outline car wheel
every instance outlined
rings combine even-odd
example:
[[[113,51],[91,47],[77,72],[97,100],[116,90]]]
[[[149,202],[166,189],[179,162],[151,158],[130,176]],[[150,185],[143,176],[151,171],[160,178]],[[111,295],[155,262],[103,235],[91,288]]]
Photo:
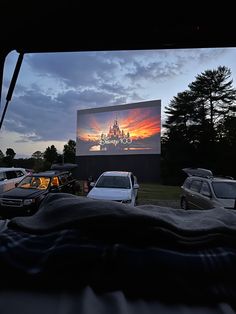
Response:
[[[188,210],[189,208],[189,206],[187,200],[184,198],[182,198],[181,201],[181,208],[185,210]]]

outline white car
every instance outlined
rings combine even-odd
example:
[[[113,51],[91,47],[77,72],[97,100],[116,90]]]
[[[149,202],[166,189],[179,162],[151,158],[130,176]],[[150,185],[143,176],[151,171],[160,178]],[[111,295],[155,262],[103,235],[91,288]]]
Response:
[[[22,168],[18,168],[10,167],[9,168],[5,167],[0,167],[0,193],[2,193],[11,189],[15,188],[15,184],[19,182],[29,173],[26,169]]]
[[[136,205],[137,194],[139,186],[136,178],[131,172],[121,171],[108,171],[101,174],[96,183],[89,183],[93,187],[87,195],[88,198],[94,199],[105,200],[109,200],[121,202],[127,204]]]

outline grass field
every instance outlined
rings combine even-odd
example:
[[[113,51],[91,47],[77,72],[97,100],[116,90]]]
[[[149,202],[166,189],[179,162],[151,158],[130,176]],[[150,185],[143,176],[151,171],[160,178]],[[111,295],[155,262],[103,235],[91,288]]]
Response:
[[[142,200],[150,199],[155,200],[153,199],[170,200],[177,200],[179,199],[180,191],[180,187],[178,186],[170,186],[157,184],[147,183],[141,183],[140,186],[138,193],[139,195],[139,199]]]
[[[180,208],[180,187],[178,186],[170,186],[150,183],[141,183],[139,188],[138,195],[137,205],[151,204],[161,206],[176,208]]]
[[[158,201],[175,201],[179,202],[180,191],[180,187],[178,186],[170,186],[151,183],[140,183],[139,185],[140,187],[138,191],[138,202],[139,204],[152,203],[158,203]],[[82,192],[84,191],[82,189],[80,195],[85,195],[87,194]],[[82,180],[80,183],[82,188],[83,184]]]

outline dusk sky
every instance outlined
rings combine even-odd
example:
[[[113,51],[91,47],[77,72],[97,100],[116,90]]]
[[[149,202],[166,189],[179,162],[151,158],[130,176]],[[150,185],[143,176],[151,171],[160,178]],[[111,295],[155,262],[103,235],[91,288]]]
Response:
[[[217,69],[218,66],[226,66],[232,70],[233,87],[236,87],[236,48],[218,48],[216,49],[189,49],[167,50],[125,51],[100,52],[59,53],[37,54],[26,54],[24,58],[13,96],[7,111],[0,135],[0,148],[4,154],[9,147],[13,148],[16,153],[16,158],[29,157],[37,150],[44,152],[48,146],[55,145],[60,154],[64,146],[71,139],[76,140],[76,130],[77,110],[84,109],[118,105],[160,99],[162,107],[161,117],[163,122],[165,118],[164,110],[174,96],[188,89],[188,85],[195,80],[196,76],[207,70]],[[18,55],[16,52],[11,52],[7,57],[4,70],[4,77],[0,113],[2,115],[6,95]]]

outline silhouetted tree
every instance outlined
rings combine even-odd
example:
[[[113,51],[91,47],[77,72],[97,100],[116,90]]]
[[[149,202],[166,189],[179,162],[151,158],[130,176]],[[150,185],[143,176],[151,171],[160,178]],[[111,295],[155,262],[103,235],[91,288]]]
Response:
[[[236,106],[236,89],[232,87],[231,71],[227,67],[221,66],[214,70],[208,70],[197,76],[195,81],[188,85],[189,89],[176,95],[171,101],[165,112],[168,116],[164,126],[166,130],[164,136],[162,143],[162,160],[166,170],[170,169],[170,176],[182,167],[191,166],[212,168],[212,170],[221,168],[222,161],[220,151],[220,146],[224,144],[225,149],[230,147],[230,141],[235,142],[236,132],[232,131],[234,129]],[[232,162],[230,167],[233,168]]]
[[[40,151],[36,151],[32,154],[31,159],[33,159],[33,169],[37,172],[43,171],[44,169],[45,164],[44,163],[44,154]]]
[[[236,89],[232,85],[232,79],[230,79],[231,73],[230,69],[224,66],[220,66],[215,70],[207,70],[201,74],[197,76],[195,81],[188,85],[195,97],[195,106],[196,114],[198,117],[200,125],[204,135],[205,143],[207,139],[207,145],[210,151],[214,154],[215,144],[219,138],[218,127],[226,117],[230,115],[236,111],[236,107],[235,103],[236,97]]]
[[[70,139],[67,144],[64,145],[63,153],[64,157],[64,162],[73,163],[75,163],[76,149],[76,143],[75,141]]]
[[[58,154],[57,151],[56,147],[53,145],[50,146],[52,147],[47,147],[47,148],[44,153],[44,157],[47,162],[51,164],[54,162],[56,162]]]
[[[0,149],[0,166],[3,166],[4,164],[4,155],[2,151]]]
[[[5,165],[6,163],[6,166],[11,167],[13,166],[14,162],[13,163],[14,159],[15,155],[16,155],[15,151],[11,148],[7,148],[6,153],[4,158],[3,159]]]
[[[36,159],[43,159],[44,155],[41,151],[37,151],[33,153],[31,157],[31,158]]]

